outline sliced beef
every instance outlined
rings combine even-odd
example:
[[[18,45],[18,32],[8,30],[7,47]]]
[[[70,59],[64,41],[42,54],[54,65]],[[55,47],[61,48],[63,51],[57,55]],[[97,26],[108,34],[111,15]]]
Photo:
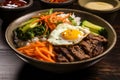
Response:
[[[57,60],[55,61],[60,62],[69,62],[67,58],[61,54],[57,55],[56,58]]]
[[[81,41],[80,45],[87,55],[88,54],[91,58],[93,55],[92,53],[94,49],[97,45],[99,41],[95,40],[84,40],[86,41]]]
[[[85,52],[87,54],[91,57],[92,57],[96,56],[100,54],[104,51],[104,47],[107,42],[107,39],[102,36],[98,35],[89,34],[84,40],[82,40],[80,44],[79,44]]]
[[[69,62],[67,58],[62,54],[59,48],[60,47],[56,47],[55,45],[54,50],[56,53],[56,61],[59,62]]]
[[[61,53],[61,55],[62,55],[70,62],[74,61],[74,58],[71,54],[70,56],[70,51],[68,51],[68,49],[64,47],[60,46],[55,46],[54,50],[58,53]],[[59,55],[60,54],[58,54],[58,55]]]
[[[89,34],[86,38],[86,39],[91,40],[89,39],[100,41],[101,42],[105,42],[106,44],[107,40],[105,37],[104,37],[100,35]]]
[[[107,43],[107,39],[102,36],[98,35],[89,34],[87,37],[82,40],[79,44],[66,46],[55,46],[54,49],[57,54],[57,55],[56,57],[58,62],[70,62],[77,61],[90,58],[96,56],[100,54],[105,50],[105,46]]]
[[[92,55],[91,54],[92,52],[93,46],[90,41],[82,41],[80,44],[80,45],[86,54],[90,55],[91,57]]]
[[[64,56],[65,54],[66,57],[70,62],[75,61],[74,58],[70,53],[70,51],[68,51],[68,49],[64,47],[60,47],[60,49]]]
[[[104,50],[104,48],[102,44],[100,44],[96,46],[93,51],[92,54],[93,57],[98,55],[102,53]]]
[[[70,46],[69,49],[72,53],[72,54],[77,60],[81,60],[91,58],[89,56],[85,54],[83,50],[77,45],[75,46]]]

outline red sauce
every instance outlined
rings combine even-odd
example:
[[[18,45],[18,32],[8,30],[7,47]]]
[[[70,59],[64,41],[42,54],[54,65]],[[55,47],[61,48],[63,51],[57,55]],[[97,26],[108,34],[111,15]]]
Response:
[[[12,8],[24,6],[28,3],[27,2],[23,0],[5,0],[4,2],[0,3],[1,6],[7,8]]]

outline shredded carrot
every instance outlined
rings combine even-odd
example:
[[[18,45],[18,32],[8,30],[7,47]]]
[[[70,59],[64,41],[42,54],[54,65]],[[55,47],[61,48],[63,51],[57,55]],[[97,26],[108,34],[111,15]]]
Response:
[[[55,57],[53,56],[55,55],[46,49],[43,48],[39,49],[39,50],[47,55],[49,54],[50,56]]]
[[[47,27],[50,28],[51,31],[55,29],[57,25],[57,23],[62,22],[70,22],[66,19],[71,15],[69,13],[68,15],[64,17],[58,16],[59,14],[63,14],[63,12],[55,12],[53,13],[48,15],[44,15],[40,17],[40,20],[44,22],[45,22]]]
[[[52,14],[44,15],[35,16],[32,18],[38,17],[36,18],[40,18],[38,19],[32,23],[34,24],[36,22],[41,22],[45,23],[46,27],[45,33],[44,33],[45,35],[49,28],[51,31],[55,29],[57,25],[57,23],[63,22],[64,24],[64,22],[69,23],[70,23],[70,20],[69,22],[67,18],[71,15],[70,13],[64,17],[58,16],[59,15],[65,13],[63,12],[53,12]],[[53,1],[54,1],[55,0],[53,0]]]
[[[33,42],[26,46],[24,46],[16,49],[19,51],[24,54],[37,59],[44,61],[51,62],[55,62],[55,55],[53,50],[53,46],[49,43],[45,41],[44,42],[36,41],[37,42]]]
[[[50,44],[48,47],[50,52],[53,52],[53,46]]]
[[[28,50],[24,50],[25,53],[29,56],[35,56],[32,54],[33,53]]]
[[[35,45],[35,43],[32,43],[29,45],[18,48],[18,50],[25,50],[29,48],[30,49],[32,49],[37,46],[39,47],[43,47],[47,46],[43,43],[38,41],[37,40]]]
[[[51,62],[55,62],[55,61],[48,57],[43,54],[42,53],[37,46],[36,48],[35,48],[37,53],[35,53],[39,55],[37,56],[39,56],[44,60]]]

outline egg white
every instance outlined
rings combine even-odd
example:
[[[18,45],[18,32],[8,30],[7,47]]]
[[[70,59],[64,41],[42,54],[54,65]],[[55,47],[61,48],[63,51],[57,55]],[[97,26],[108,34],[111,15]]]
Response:
[[[86,37],[90,32],[88,28],[83,28],[80,26],[74,26],[70,24],[66,23],[62,23],[60,24],[51,32],[49,36],[48,41],[49,42],[54,45],[71,45],[79,43],[82,39]],[[83,36],[79,35],[78,38],[79,39],[73,40],[68,40],[64,39],[61,37],[61,33],[67,30],[70,30],[68,29],[72,29],[79,30],[81,33],[82,31]]]

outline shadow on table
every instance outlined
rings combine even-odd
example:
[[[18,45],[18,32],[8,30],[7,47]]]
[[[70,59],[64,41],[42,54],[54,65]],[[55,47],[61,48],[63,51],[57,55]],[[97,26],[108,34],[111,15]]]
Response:
[[[32,66],[28,64],[25,64],[21,69],[17,76],[18,76],[16,80],[42,80],[40,79],[49,80],[95,80],[97,79],[93,79],[92,76],[95,76],[92,74],[97,72],[93,71],[92,70],[91,68],[94,68],[92,67],[82,70],[74,71],[75,72],[63,73],[56,73],[42,70]]]

